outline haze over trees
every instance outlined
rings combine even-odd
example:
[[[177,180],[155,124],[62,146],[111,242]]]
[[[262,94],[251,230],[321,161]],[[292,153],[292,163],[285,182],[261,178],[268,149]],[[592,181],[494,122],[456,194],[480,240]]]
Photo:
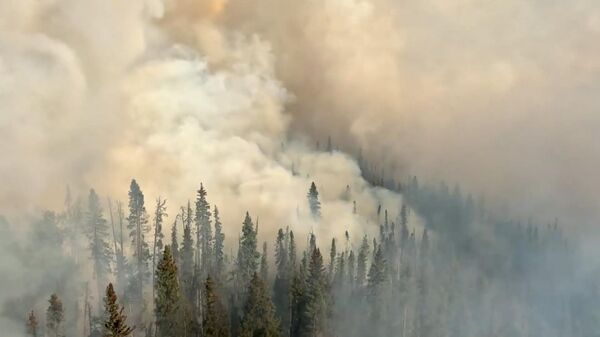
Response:
[[[139,184],[132,179],[129,191],[129,214],[125,217],[118,206],[115,217],[109,200],[108,209],[114,234],[109,233],[106,210],[93,188],[88,194],[85,217],[63,216],[49,212],[43,213],[36,233],[51,245],[61,240],[57,232],[61,226],[82,226],[89,243],[86,254],[91,258],[91,281],[102,287],[103,306],[95,306],[88,288],[59,291],[76,310],[66,310],[60,297],[52,293],[43,325],[31,309],[24,313],[24,334],[35,337],[94,336],[111,337],[144,336],[158,337],[207,336],[223,337],[400,336],[406,337],[531,336],[542,330],[544,336],[591,336],[597,326],[592,313],[599,312],[590,299],[579,300],[586,288],[573,291],[568,274],[576,252],[556,222],[547,226],[513,222],[489,213],[470,196],[464,197],[458,188],[452,192],[444,185],[438,188],[420,184],[415,177],[406,183],[394,184],[405,200],[394,209],[378,209],[379,223],[371,235],[346,231],[321,239],[312,233],[299,243],[292,228],[281,227],[259,247],[257,222],[248,211],[240,221],[239,238],[226,238],[219,208],[210,206],[208,193],[202,184],[198,191],[194,208],[190,201],[173,214],[170,239],[166,245],[163,230],[168,211],[165,200],[158,198],[152,218],[145,212],[144,195]],[[307,209],[313,218],[321,216],[321,206],[314,181],[309,188]],[[130,232],[131,250],[121,249],[121,234],[124,219]],[[425,226],[417,225],[413,218],[417,211]],[[229,254],[225,248],[227,239],[234,248]],[[352,200],[352,192],[345,187],[346,200]]]

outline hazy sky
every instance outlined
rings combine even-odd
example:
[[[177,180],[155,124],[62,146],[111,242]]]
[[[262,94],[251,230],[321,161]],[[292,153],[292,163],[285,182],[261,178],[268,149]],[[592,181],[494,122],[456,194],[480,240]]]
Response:
[[[78,188],[97,186],[102,193],[124,193],[129,177],[138,176],[153,197],[160,191],[179,201],[188,197],[200,180],[213,180],[213,188],[230,187],[234,196],[242,180],[279,182],[278,174],[288,176],[292,161],[308,163],[305,169],[313,175],[335,165],[322,164],[308,148],[315,140],[298,141],[298,150],[278,150],[290,137],[325,140],[330,134],[337,145],[351,151],[361,147],[369,159],[395,169],[398,176],[417,174],[432,182],[442,179],[460,183],[469,190],[507,203],[520,214],[531,214],[546,222],[556,217],[589,225],[599,219],[600,156],[599,69],[600,6],[596,1],[354,0],[218,0],[127,1],[24,0],[0,2],[0,150],[3,154],[0,173],[6,182],[0,192],[1,208],[35,208],[46,204],[59,205],[66,181]],[[344,157],[341,171],[357,176],[352,160]],[[223,174],[241,179],[220,185]],[[268,190],[269,183],[259,183],[261,191]],[[298,181],[296,189],[303,190],[305,181]]]

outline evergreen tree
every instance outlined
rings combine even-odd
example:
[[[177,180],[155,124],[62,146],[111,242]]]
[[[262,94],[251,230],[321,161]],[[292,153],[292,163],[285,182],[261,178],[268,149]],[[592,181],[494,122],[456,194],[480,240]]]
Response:
[[[98,291],[99,295],[101,293],[102,285],[110,269],[110,262],[111,250],[108,241],[108,225],[102,214],[103,213],[98,196],[92,188],[89,193],[87,219],[88,227],[88,237],[90,241],[90,246],[91,256],[93,263],[93,268],[97,283]]]
[[[321,214],[321,205],[319,199],[319,194],[317,190],[316,186],[314,182],[312,182],[309,191],[307,195],[309,206],[312,216],[316,218],[320,218]]]
[[[228,318],[226,310],[220,300],[214,283],[210,276],[206,280],[204,287],[202,318],[202,337],[229,337]]]
[[[28,335],[32,337],[38,337],[38,322],[33,310],[29,313],[26,323],[26,330]]]
[[[260,255],[257,250],[257,238],[254,226],[248,212],[246,212],[245,218],[243,224],[242,231],[242,235],[240,239],[240,244],[238,252],[238,259],[237,264],[239,281],[243,284],[248,284],[254,273],[257,272],[258,262]]]
[[[64,311],[63,306],[61,301],[56,294],[52,294],[49,300],[49,306],[46,313],[46,337],[65,337],[64,328]]]
[[[247,298],[244,309],[240,332],[240,337],[276,337],[280,335],[279,323],[275,315],[275,311],[273,305],[262,280],[254,273],[247,290]]]
[[[273,288],[274,297],[273,299],[276,310],[280,318],[284,336],[289,335],[289,331],[290,317],[290,276],[289,253],[286,244],[286,233],[280,228],[277,235],[275,253],[277,271],[276,272]]]
[[[263,244],[263,248],[261,257],[260,268],[260,276],[262,280],[267,281],[268,279],[268,270],[267,249],[267,244],[265,241]]]
[[[335,262],[335,261],[337,254],[336,245],[336,241],[334,237],[331,242],[330,254],[329,273],[329,278],[332,279],[334,274]]]
[[[375,320],[379,320],[381,316],[381,308],[384,295],[385,296],[383,287],[387,277],[386,270],[386,262],[380,245],[377,250],[372,264],[371,265],[368,276],[368,294],[371,305],[371,319]]]
[[[155,299],[156,331],[158,337],[179,337],[181,332],[181,317],[182,309],[180,301],[180,293],[177,275],[177,268],[173,260],[169,246],[165,246],[163,255],[157,267],[156,276],[156,295]]]
[[[196,253],[198,257],[195,264],[200,268],[200,279],[204,279],[212,269],[212,261],[211,257],[213,256],[212,245],[212,238],[213,240],[211,225],[211,217],[210,206],[206,198],[207,197],[207,193],[202,184],[200,188],[197,192],[195,215],[195,221],[197,234],[196,243]]]
[[[355,252],[351,250],[348,256],[347,263],[347,270],[348,268],[347,277],[347,283],[350,288],[353,288],[356,276],[355,277],[356,259],[354,253]]]
[[[367,264],[369,253],[369,246],[367,236],[364,236],[358,255],[357,260],[356,283],[357,287],[362,287],[365,283],[367,271]]]
[[[125,337],[130,335],[135,328],[129,327],[126,322],[127,316],[123,313],[124,309],[123,307],[117,304],[117,296],[113,288],[112,282],[106,287],[106,296],[104,299],[105,307],[105,311],[104,332],[103,337]]]
[[[224,248],[225,234],[223,233],[222,224],[219,216],[219,212],[217,206],[215,206],[213,214],[214,216],[215,233],[214,242],[214,260],[215,264],[214,269],[214,276],[216,280],[220,280],[222,276],[225,271],[225,263]]]
[[[180,271],[183,294],[187,301],[188,305],[195,304],[195,294],[196,296],[194,281],[194,244],[192,234],[192,211],[189,201],[186,209],[182,209],[182,219],[184,226],[183,238],[181,252],[181,271]]]
[[[154,286],[155,280],[155,275],[157,255],[163,250],[163,241],[164,235],[162,231],[163,222],[165,217],[167,216],[166,211],[166,200],[163,200],[159,197],[157,200],[154,217],[155,218],[154,225],[154,238],[152,260],[152,281]]]
[[[148,218],[144,204],[144,196],[140,188],[135,179],[133,179],[130,184],[129,199],[129,208],[128,227],[132,241],[133,251],[133,255],[135,259],[135,269],[133,274],[130,279],[130,292],[134,300],[139,303],[142,301],[142,295],[144,283],[144,279],[149,276],[148,266],[148,262],[150,258],[150,251],[144,235],[148,234],[149,228],[147,224]]]
[[[301,331],[300,336],[317,336],[323,334],[326,328],[327,302],[328,297],[327,290],[326,272],[323,263],[323,259],[319,249],[317,248],[312,251],[308,268],[308,273],[306,277],[306,286],[305,297],[306,295],[304,310],[300,312],[301,326]]]
[[[346,261],[345,254],[346,253],[342,252],[337,259],[337,262],[335,268],[333,280],[335,285],[341,293],[342,291],[343,293],[345,283],[346,273]]]
[[[295,270],[297,261],[297,250],[293,231],[290,231],[289,236],[289,258],[290,268],[291,270]]]
[[[177,223],[177,219],[175,219],[171,228],[171,248],[173,257],[175,261],[176,265],[180,265],[180,255],[178,239]]]

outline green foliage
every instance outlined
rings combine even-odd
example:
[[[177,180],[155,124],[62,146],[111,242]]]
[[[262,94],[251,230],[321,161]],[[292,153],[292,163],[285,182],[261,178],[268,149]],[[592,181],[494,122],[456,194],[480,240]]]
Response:
[[[244,308],[240,332],[240,337],[276,337],[281,335],[278,321],[276,317],[274,308],[265,286],[263,282],[255,272],[247,289],[247,299]]]
[[[197,265],[200,269],[200,276],[202,280],[212,269],[212,256],[213,258],[212,244],[213,236],[212,238],[211,217],[210,206],[206,198],[207,197],[207,193],[202,183],[201,186],[197,193],[195,208],[195,220],[197,235],[196,242],[197,248],[196,253],[200,257],[197,261]]]
[[[242,235],[240,239],[240,244],[238,252],[237,271],[239,282],[242,284],[248,284],[255,272],[257,272],[258,264],[258,260],[260,256],[259,252],[257,250],[257,241],[256,232],[253,224],[248,212],[246,213],[242,228]]]
[[[108,241],[108,226],[106,221],[103,216],[103,213],[98,196],[92,188],[89,193],[87,219],[87,234],[90,241],[89,245],[94,268],[94,272],[98,283],[102,284],[105,277],[110,270],[111,250]]]
[[[134,272],[130,277],[130,284],[129,289],[131,298],[140,303],[142,299],[142,293],[144,285],[144,279],[149,276],[148,263],[150,256],[150,252],[148,244],[145,237],[150,229],[147,223],[148,218],[144,204],[144,196],[140,188],[135,179],[133,179],[130,184],[129,197],[129,213],[127,226],[130,231],[130,237],[132,241],[133,255],[135,259]]]
[[[211,277],[209,275],[204,285],[202,319],[202,335],[205,337],[227,337],[230,335],[229,330],[229,323],[227,313],[219,298],[215,285]]]
[[[158,264],[156,274],[156,279],[155,308],[157,337],[178,337],[182,330],[182,326],[180,316],[183,312],[183,308],[181,304],[179,285],[177,275],[177,268],[172,257],[170,247],[165,246],[162,258]]]
[[[214,244],[214,270],[213,275],[216,280],[221,280],[222,276],[225,271],[225,257],[224,253],[225,245],[225,235],[223,232],[222,224],[220,218],[219,211],[216,205],[213,212],[214,218],[215,231]]]

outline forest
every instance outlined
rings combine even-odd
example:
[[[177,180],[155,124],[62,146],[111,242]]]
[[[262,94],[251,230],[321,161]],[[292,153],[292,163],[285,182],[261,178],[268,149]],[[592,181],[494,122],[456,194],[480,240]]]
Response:
[[[236,337],[259,336],[399,336],[403,337],[484,336],[593,336],[597,328],[597,295],[591,282],[588,288],[575,288],[574,271],[577,266],[577,250],[557,222],[543,225],[515,222],[501,218],[486,210],[483,202],[461,192],[459,187],[420,185],[416,177],[398,183],[371,175],[371,182],[401,193],[404,201],[394,209],[377,208],[375,222],[379,232],[372,236],[346,231],[335,233],[335,237],[318,238],[312,232],[305,236],[295,235],[294,227],[282,226],[275,236],[259,241],[259,220],[248,211],[238,224],[222,224],[219,206],[210,204],[209,193],[201,183],[194,200],[167,215],[166,200],[158,198],[155,203],[148,203],[137,180],[131,180],[127,204],[102,198],[91,188],[87,197],[74,199],[69,190],[62,212],[46,211],[37,218],[28,235],[36,241],[36,247],[22,246],[11,240],[12,234],[4,224],[3,239],[25,268],[45,268],[55,283],[53,294],[32,294],[27,298],[15,298],[4,304],[4,313],[22,320],[24,332],[33,337],[115,337],[136,336],[159,337],[202,336]],[[322,207],[315,182],[307,188],[305,206],[318,225]],[[353,213],[359,208],[348,185],[341,197],[353,204]],[[238,226],[238,238],[225,238],[224,226]],[[424,226],[418,226],[412,218],[422,216]],[[46,308],[39,303],[42,297],[47,297]],[[35,266],[48,260],[53,266]],[[51,255],[36,257],[41,251]]]

